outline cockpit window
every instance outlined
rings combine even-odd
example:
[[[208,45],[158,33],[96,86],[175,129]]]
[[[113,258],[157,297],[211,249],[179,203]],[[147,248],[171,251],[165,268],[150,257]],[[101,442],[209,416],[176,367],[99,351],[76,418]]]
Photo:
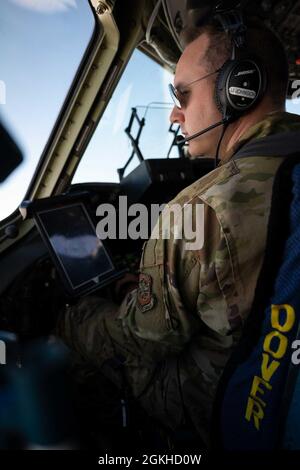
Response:
[[[287,100],[286,104],[286,108],[288,112],[300,115],[300,93],[298,93],[298,96],[296,93],[294,98]],[[300,82],[299,84],[299,89],[300,87]]]
[[[95,20],[89,2],[80,0],[8,0],[0,2],[0,119],[22,150],[25,160],[0,187],[0,220],[11,214],[17,207],[23,198],[59,113],[78,68],[94,32]]]
[[[173,76],[159,65],[137,49],[133,54],[115,91],[101,119],[99,124],[74,176],[73,183],[93,181],[118,182],[119,178],[117,170],[124,167],[131,155],[133,150],[131,142],[125,131],[129,124],[132,113],[132,108],[135,108],[139,120],[145,119],[145,123],[142,129],[139,142],[139,148],[144,159],[151,158],[166,158],[175,134],[168,132],[170,125],[169,116],[173,106],[170,100],[168,89],[168,83],[173,81]],[[131,130],[132,137],[136,138],[139,131],[138,119],[134,118]],[[126,169],[125,175],[140,163],[136,154]],[[178,157],[178,151],[173,147],[169,156]]]

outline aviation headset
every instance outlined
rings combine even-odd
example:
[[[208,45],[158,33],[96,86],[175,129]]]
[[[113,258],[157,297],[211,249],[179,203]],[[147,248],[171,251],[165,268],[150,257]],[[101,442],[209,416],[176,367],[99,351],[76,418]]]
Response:
[[[246,30],[241,13],[237,11],[232,11],[228,13],[221,13],[215,17],[221,24],[224,31],[230,33],[232,38],[232,57],[224,63],[219,72],[217,77],[215,89],[215,100],[218,108],[224,118],[231,122],[247,112],[255,106],[263,96],[265,92],[267,80],[265,68],[259,60],[247,54],[246,40],[245,36]],[[236,55],[241,55],[240,59]]]

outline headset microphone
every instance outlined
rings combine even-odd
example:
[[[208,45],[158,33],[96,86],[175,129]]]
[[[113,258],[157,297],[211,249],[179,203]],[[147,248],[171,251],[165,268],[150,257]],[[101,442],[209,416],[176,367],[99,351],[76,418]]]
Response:
[[[231,116],[227,116],[220,121],[212,125],[205,129],[198,132],[186,138],[185,137],[181,135],[176,137],[176,144],[179,145],[183,145],[193,139],[198,137],[215,128],[228,123],[231,121],[232,117]]]

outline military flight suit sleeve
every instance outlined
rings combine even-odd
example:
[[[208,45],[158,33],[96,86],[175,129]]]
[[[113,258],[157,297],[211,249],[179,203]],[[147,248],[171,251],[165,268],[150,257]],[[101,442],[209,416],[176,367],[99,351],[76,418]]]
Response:
[[[214,274],[215,270],[214,259],[223,259],[226,248],[223,243],[219,224],[213,210],[209,206],[205,206],[204,217],[204,245],[201,249],[187,250],[187,239],[174,239],[174,232],[169,239],[162,239],[161,233],[158,239],[152,238],[145,244],[141,258],[138,288],[127,295],[120,307],[106,300],[95,297],[84,298],[75,306],[71,307],[60,316],[57,328],[58,335],[69,345],[87,359],[92,361],[99,367],[105,367],[117,360],[122,364],[135,397],[140,395],[150,382],[159,363],[169,357],[178,355],[186,346],[190,339],[202,330],[205,325],[202,319],[202,307],[204,315],[207,308],[207,296],[221,296],[219,286]],[[221,320],[215,319],[216,324],[228,323],[223,313]],[[205,293],[201,296],[202,288]]]

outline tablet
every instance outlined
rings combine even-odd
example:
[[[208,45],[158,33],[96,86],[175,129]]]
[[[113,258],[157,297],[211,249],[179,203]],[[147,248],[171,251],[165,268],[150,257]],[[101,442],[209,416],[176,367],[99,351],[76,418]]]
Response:
[[[60,274],[67,293],[72,296],[82,295],[102,287],[125,273],[116,269],[105,242],[97,237],[95,228],[88,211],[86,202],[87,198],[86,194],[80,195],[68,195],[42,199],[28,203],[26,208],[29,214],[35,221],[40,233],[48,248],[53,261]]]

